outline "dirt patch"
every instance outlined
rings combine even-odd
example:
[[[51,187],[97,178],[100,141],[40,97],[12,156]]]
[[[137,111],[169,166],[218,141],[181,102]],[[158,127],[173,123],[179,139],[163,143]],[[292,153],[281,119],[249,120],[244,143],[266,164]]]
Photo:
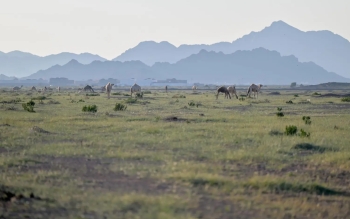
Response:
[[[35,126],[31,128],[30,127],[30,131],[36,133],[50,134],[50,132],[43,129],[39,127]]]

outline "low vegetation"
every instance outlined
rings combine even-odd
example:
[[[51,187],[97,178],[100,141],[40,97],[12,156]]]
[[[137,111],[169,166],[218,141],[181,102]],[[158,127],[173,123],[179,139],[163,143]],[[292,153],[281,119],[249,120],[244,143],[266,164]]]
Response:
[[[0,93],[0,101],[9,101],[0,104],[0,197],[1,218],[184,218],[188,219],[235,218],[300,218],[307,219],[350,218],[349,204],[350,200],[350,150],[348,136],[350,129],[350,108],[336,96],[317,98],[313,96],[312,104],[286,104],[286,100],[296,93],[300,96],[298,102],[312,94],[301,90],[279,90],[280,95],[266,95],[273,91],[267,88],[256,98],[240,101],[234,99],[215,98],[215,89],[194,95],[192,90],[170,90],[166,93],[162,87],[141,99],[120,94],[108,100],[105,93],[95,97],[90,97],[65,90],[59,93],[55,92],[50,96],[45,93],[47,99],[27,101],[39,94],[27,95],[28,91],[18,91],[15,97],[9,89]],[[26,106],[33,107],[34,113],[22,110],[22,102]],[[247,91],[238,90],[238,97]],[[6,110],[10,106],[21,110]],[[39,100],[46,103],[39,106]],[[48,104],[52,101],[60,104]]]
[[[82,111],[85,112],[89,112],[96,113],[97,111],[97,106],[95,105],[85,105],[84,107],[83,105]]]

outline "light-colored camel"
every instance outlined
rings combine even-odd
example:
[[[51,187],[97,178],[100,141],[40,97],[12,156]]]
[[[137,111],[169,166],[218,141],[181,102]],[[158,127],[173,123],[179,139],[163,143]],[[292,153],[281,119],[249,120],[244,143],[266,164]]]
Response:
[[[141,87],[135,83],[130,89],[131,94],[131,98],[133,93],[141,92]]]
[[[235,86],[230,86],[226,89],[228,89],[228,91],[231,95],[232,97],[233,95],[234,94],[238,100],[238,97],[236,91]]]
[[[197,90],[197,87],[194,85],[192,88],[192,90]]]
[[[250,97],[252,92],[254,93],[254,97],[255,99],[255,95],[256,93],[258,99],[258,93],[263,85],[259,84],[260,85],[250,84],[252,85],[248,88],[247,93],[247,98],[249,94],[249,98]]]
[[[61,88],[58,86],[57,89],[59,93],[61,89]]]
[[[105,92],[106,90],[106,86],[102,86],[101,89],[102,92]]]
[[[21,87],[16,86],[12,88],[13,91],[17,91],[21,89],[23,86],[22,84]]]
[[[225,98],[229,97],[231,100],[231,96],[228,90],[225,86],[222,86],[217,89],[216,99],[218,99],[219,92],[220,93],[224,93],[225,94]]]
[[[108,97],[108,99],[110,99],[110,95],[112,88],[114,84],[108,83],[109,84],[105,85],[105,89],[107,93]]]

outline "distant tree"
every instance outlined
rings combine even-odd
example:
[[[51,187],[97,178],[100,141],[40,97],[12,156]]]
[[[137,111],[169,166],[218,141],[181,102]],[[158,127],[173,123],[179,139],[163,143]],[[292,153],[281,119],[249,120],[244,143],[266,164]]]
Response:
[[[296,82],[292,82],[290,86],[292,88],[296,87],[297,83]]]

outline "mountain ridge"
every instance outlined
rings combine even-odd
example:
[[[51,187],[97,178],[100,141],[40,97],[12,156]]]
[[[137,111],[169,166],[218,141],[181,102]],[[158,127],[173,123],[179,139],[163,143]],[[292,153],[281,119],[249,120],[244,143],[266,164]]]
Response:
[[[271,50],[275,50],[279,52],[283,55],[293,55],[303,62],[311,61],[323,67],[328,71],[334,72],[346,77],[350,77],[350,62],[346,61],[350,58],[350,41],[328,30],[312,31],[302,31],[282,21],[274,21],[268,26],[257,32],[253,31],[231,42],[220,42],[212,44],[197,44],[191,45],[183,44],[177,47],[165,41],[158,43],[154,41],[145,41],[138,44],[144,46],[136,46],[131,48],[112,60],[120,61],[139,60],[150,66],[157,62],[164,62],[175,63],[181,59],[197,53],[202,49],[229,54],[239,50],[250,50],[261,47]],[[166,48],[162,46],[167,44]],[[147,45],[148,50],[144,45]]]

